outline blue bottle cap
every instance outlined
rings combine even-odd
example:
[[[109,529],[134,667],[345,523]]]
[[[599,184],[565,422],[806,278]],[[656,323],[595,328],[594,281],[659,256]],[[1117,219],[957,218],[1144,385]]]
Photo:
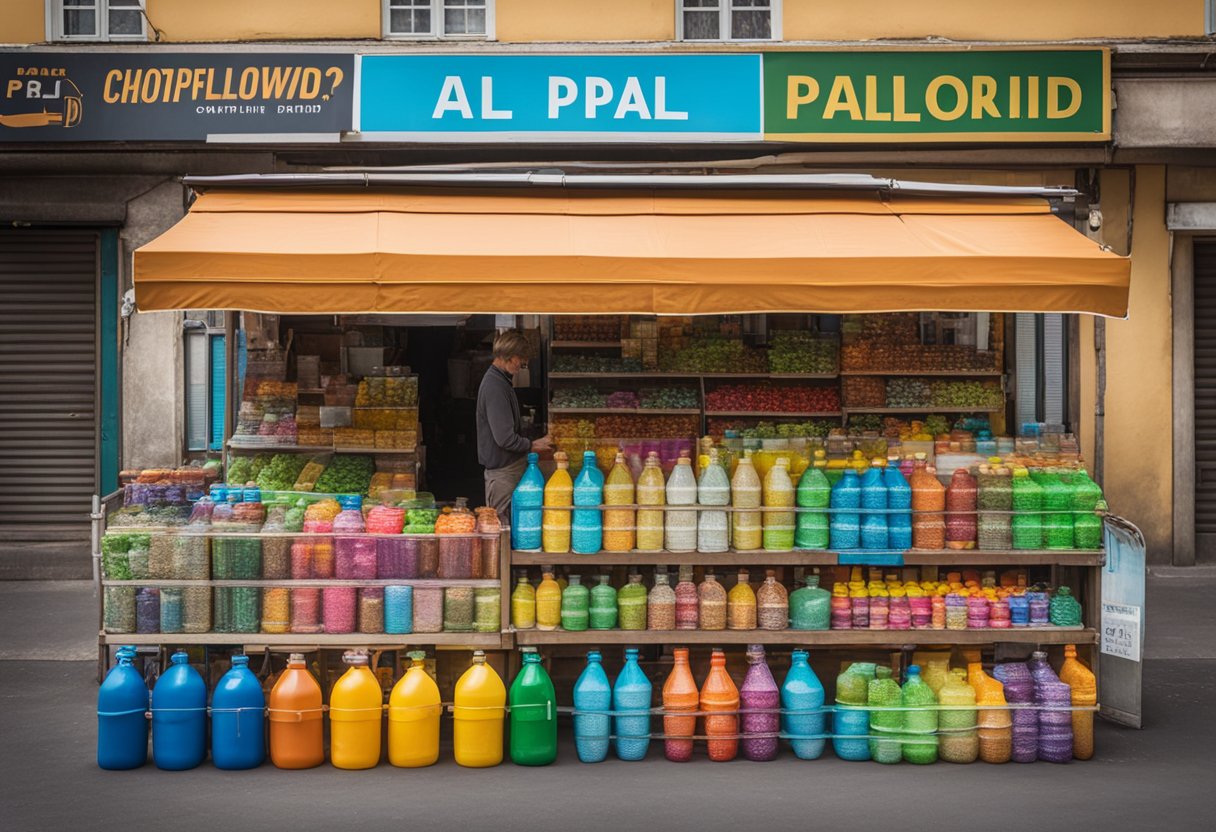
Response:
[[[638,658],[640,652],[638,648],[626,648],[625,653],[626,661],[635,660]]]
[[[907,674],[909,678],[916,676],[920,676],[921,670],[918,665],[910,665],[907,670]]]
[[[530,452],[527,457],[528,464],[537,464],[539,459],[539,453]]]
[[[136,657],[137,653],[136,647],[132,645],[125,645],[120,647],[116,652],[116,657],[119,662],[130,662]]]
[[[189,663],[189,657],[187,653],[183,651],[175,652],[171,657],[171,663],[177,665],[184,665]]]
[[[592,650],[587,652],[587,658],[588,662],[602,662],[602,657],[600,651],[596,650]]]
[[[240,654],[242,655],[233,655],[231,658],[231,664],[233,668],[240,667],[247,667],[249,662],[249,657],[246,655]]]
[[[794,650],[791,654],[791,661],[798,661],[807,660],[808,656],[808,652],[804,650]]]

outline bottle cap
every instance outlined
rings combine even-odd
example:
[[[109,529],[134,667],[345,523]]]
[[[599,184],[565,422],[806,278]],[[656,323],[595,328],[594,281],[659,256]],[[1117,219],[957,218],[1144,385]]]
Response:
[[[249,659],[248,655],[238,654],[231,657],[231,663],[232,667],[247,667],[249,663]]]
[[[303,653],[290,653],[288,661],[288,665],[301,665],[305,664],[305,657]]]
[[[587,654],[587,658],[588,662],[601,662],[602,658],[601,654],[599,650],[590,650]]]
[[[411,651],[407,653],[407,657],[416,664],[420,664],[424,662],[427,654],[423,651]]]
[[[181,651],[174,653],[171,658],[171,663],[177,665],[184,665],[188,663],[189,660],[188,653]]]
[[[343,655],[343,662],[352,667],[367,666],[369,658],[366,652],[351,650],[346,650]]]

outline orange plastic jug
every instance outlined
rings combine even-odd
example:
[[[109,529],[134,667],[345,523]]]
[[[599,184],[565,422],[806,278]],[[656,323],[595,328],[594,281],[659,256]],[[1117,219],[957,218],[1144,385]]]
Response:
[[[307,669],[303,654],[294,653],[289,656],[288,665],[276,681],[268,697],[269,719],[270,757],[274,766],[285,769],[304,769],[318,766],[324,763],[322,691],[317,681]]]
[[[1008,709],[1002,683],[986,674],[979,662],[971,662],[968,666],[968,683],[975,689],[977,703],[980,707],[978,717],[979,759],[989,763],[1006,763],[1012,758],[1012,717]]]
[[[425,670],[425,652],[410,652],[411,666],[394,687],[390,696],[388,712],[388,759],[393,766],[412,768],[429,766],[437,762],[439,754],[441,698],[437,684]]]
[[[693,741],[696,725],[696,717],[675,715],[681,712],[695,713],[699,705],[699,692],[690,668],[688,648],[675,648],[673,652],[673,668],[663,686],[662,699],[664,714],[665,754],[668,760],[682,762],[690,760],[693,752]],[[670,739],[673,737],[688,737],[688,739]]]
[[[738,755],[738,713],[740,697],[737,687],[726,670],[726,657],[722,650],[714,650],[711,657],[711,668],[700,692],[700,708],[705,713],[705,734],[709,737],[708,746],[709,756],[712,761],[731,761]]]
[[[330,695],[331,763],[336,768],[352,770],[372,768],[379,763],[381,752],[381,730],[383,714],[383,691],[379,682],[368,666],[368,655],[360,651],[347,651],[342,658],[349,668],[335,683]]]
[[[503,758],[503,731],[507,693],[502,679],[486,661],[485,652],[478,650],[473,653],[473,663],[457,682],[454,693],[454,726],[453,741],[455,762],[464,767],[491,767],[500,764]]]
[[[1071,687],[1071,702],[1073,706],[1097,706],[1096,678],[1092,671],[1078,659],[1076,645],[1065,645],[1065,659],[1058,677]],[[1094,752],[1093,711],[1073,711],[1072,718],[1074,758],[1081,760],[1087,760],[1092,758]]]

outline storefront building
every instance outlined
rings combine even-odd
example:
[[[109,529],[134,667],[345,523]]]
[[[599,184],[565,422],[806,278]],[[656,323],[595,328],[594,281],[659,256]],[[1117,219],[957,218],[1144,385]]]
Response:
[[[1216,279],[1216,169],[1215,78],[1205,64],[1213,13],[1203,0],[1021,5],[1001,13],[949,1],[918,9],[885,3],[862,21],[848,5],[775,0],[765,8],[684,9],[678,0],[545,4],[524,0],[396,2],[232,4],[232,14],[169,3],[97,3],[88,16],[55,0],[21,0],[1,23],[0,174],[0,260],[6,313],[0,448],[14,473],[0,498],[5,575],[83,574],[88,497],[114,489],[119,469],[164,466],[216,449],[223,438],[224,385],[208,381],[226,361],[221,307],[241,308],[236,300],[191,311],[131,314],[132,254],[178,223],[191,207],[182,176],[294,173],[430,165],[448,170],[565,171],[569,174],[862,174],[922,182],[1078,189],[1080,196],[1060,209],[1075,226],[1132,262],[1127,320],[1061,315],[1026,323],[1040,348],[1019,360],[1015,418],[1066,424],[1077,434],[1113,509],[1141,525],[1151,562],[1183,564],[1210,558],[1209,534],[1216,535],[1205,484],[1207,386],[1205,281]]]

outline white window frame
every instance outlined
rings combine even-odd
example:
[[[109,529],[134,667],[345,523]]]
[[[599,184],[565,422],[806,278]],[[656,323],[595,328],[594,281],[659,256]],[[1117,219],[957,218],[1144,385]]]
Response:
[[[718,14],[719,18],[719,37],[715,39],[702,39],[686,40],[684,33],[684,17],[685,7],[684,0],[675,0],[676,32],[677,41],[692,43],[718,43],[722,42],[745,43],[762,43],[783,41],[783,0],[768,0],[770,11],[770,38],[730,38],[732,0],[719,0]],[[695,11],[696,7],[690,9]]]
[[[492,41],[496,40],[495,5],[497,0],[485,0],[485,34],[447,34],[443,33],[444,0],[429,0],[431,15],[431,31],[423,33],[395,33],[390,31],[391,20],[390,9],[390,0],[381,0],[382,10],[382,38],[388,40],[447,40]]]
[[[1206,0],[1205,5],[1205,34],[1209,36],[1216,35],[1216,0]]]
[[[64,32],[64,11],[74,7],[65,7],[63,0],[46,0],[45,27],[48,41],[57,42],[148,42],[148,22],[146,16],[146,0],[137,0],[141,13],[139,17],[141,30],[138,35],[110,35],[109,30],[110,0],[93,0],[98,28],[97,35],[69,35]],[[120,10],[133,10],[132,6],[119,6]]]

